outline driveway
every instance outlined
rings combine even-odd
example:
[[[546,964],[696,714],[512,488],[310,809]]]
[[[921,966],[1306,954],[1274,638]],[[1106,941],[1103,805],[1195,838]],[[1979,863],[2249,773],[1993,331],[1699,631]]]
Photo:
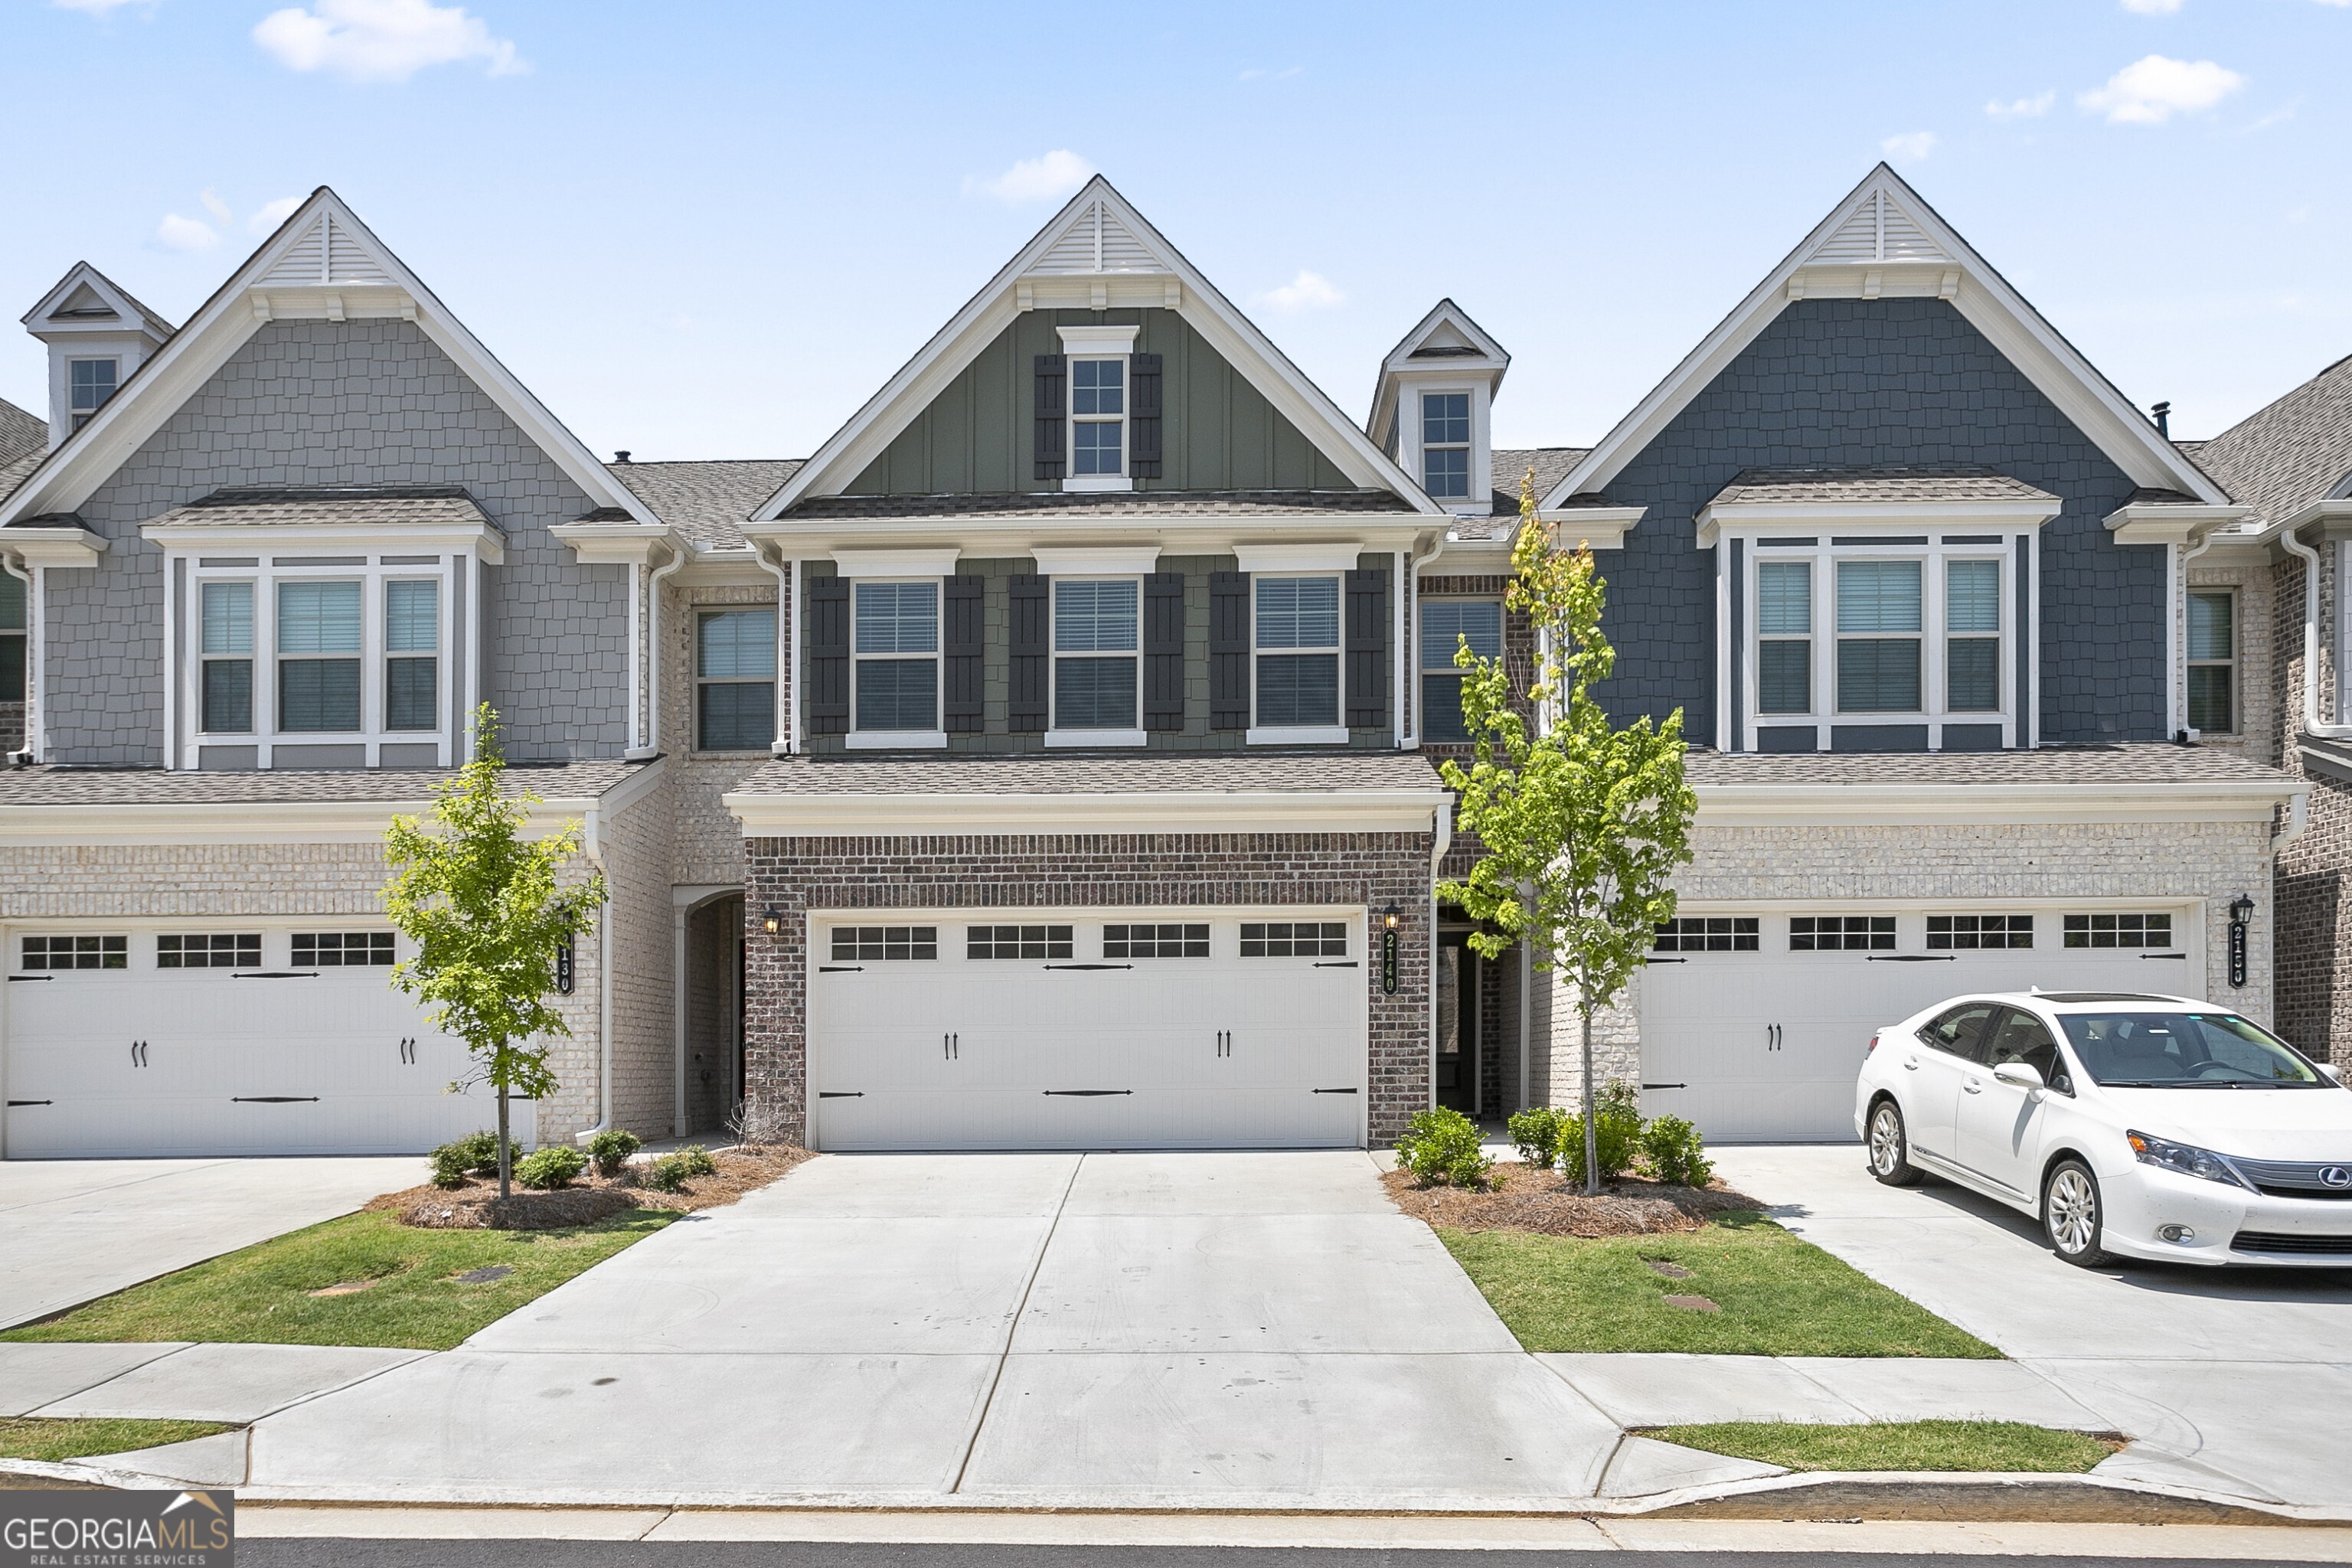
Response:
[[[685,1218],[486,1330],[464,1345],[263,1420],[254,1430],[249,1496],[623,1497],[732,1501],[976,1502],[1216,1506],[1472,1506],[1594,1493],[1619,1437],[1614,1423],[1522,1351],[1426,1227],[1388,1205],[1370,1155],[1359,1153],[826,1156],[737,1205]]]
[[[0,1329],[44,1317],[192,1264],[356,1210],[371,1197],[425,1181],[427,1164],[416,1157],[0,1161]]]
[[[1717,1173],[1733,1185],[1770,1204],[1786,1226],[2038,1371],[2078,1401],[2143,1440],[2143,1447],[2103,1465],[2099,1473],[2336,1509],[2352,1508],[2352,1477],[2334,1436],[2352,1401],[2352,1271],[2224,1271],[2137,1265],[2089,1271],[2058,1261],[2030,1217],[1934,1178],[1913,1189],[1885,1188],[1866,1174],[1858,1145],[1717,1149]]]

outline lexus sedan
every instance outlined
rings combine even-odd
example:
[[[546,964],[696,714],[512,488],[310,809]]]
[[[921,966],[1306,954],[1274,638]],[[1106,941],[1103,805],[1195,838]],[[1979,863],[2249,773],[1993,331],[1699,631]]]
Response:
[[[1874,1035],[1859,1076],[1854,1116],[1874,1176],[1899,1186],[1931,1172],[2037,1216],[2060,1258],[2084,1267],[2121,1258],[2212,1265],[2352,1267],[2352,1095],[2326,1068],[2230,1008],[2194,999],[2154,994],[2036,992],[1962,996],[1941,1003]]]

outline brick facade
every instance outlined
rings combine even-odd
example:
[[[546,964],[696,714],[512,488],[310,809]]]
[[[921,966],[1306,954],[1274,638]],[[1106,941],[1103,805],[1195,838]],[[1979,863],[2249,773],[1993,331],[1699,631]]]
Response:
[[[811,910],[1342,905],[1400,910],[1401,959],[1397,994],[1381,994],[1378,962],[1366,963],[1370,1035],[1369,1121],[1375,1147],[1386,1144],[1429,1100],[1430,834],[1211,834],[761,838],[747,841],[747,1095],[753,1114],[796,1138],[806,1118],[805,914]],[[770,907],[782,912],[782,935],[769,936],[760,925]]]

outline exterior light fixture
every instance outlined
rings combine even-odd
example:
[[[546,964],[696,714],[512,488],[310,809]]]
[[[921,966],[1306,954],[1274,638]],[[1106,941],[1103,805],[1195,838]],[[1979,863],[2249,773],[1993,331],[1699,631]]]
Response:
[[[2250,895],[2242,892],[2229,906],[2230,922],[2228,936],[2228,982],[2234,989],[2247,984],[2247,932],[2256,904]]]
[[[1395,903],[1391,902],[1383,912],[1381,932],[1381,984],[1382,994],[1395,994],[1399,984],[1399,936],[1400,912]]]
[[[1392,902],[1385,909],[1383,922],[1386,929],[1391,931],[1398,929],[1400,921],[1400,914],[1397,905]]]
[[[770,906],[765,909],[762,923],[762,928],[767,934],[773,936],[781,934],[783,924],[783,916],[782,910],[774,906]]]

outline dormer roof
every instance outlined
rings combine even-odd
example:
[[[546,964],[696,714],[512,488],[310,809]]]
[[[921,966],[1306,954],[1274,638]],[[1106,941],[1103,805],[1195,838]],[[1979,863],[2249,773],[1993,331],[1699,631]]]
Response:
[[[87,261],[77,262],[20,320],[29,332],[45,338],[52,332],[139,331],[150,335],[159,344],[176,330],[170,321],[143,304]]]
[[[1450,298],[1443,299],[1383,357],[1365,428],[1374,441],[1384,440],[1389,420],[1393,416],[1403,375],[1418,371],[1443,371],[1454,376],[1483,376],[1492,400],[1511,361],[1508,353]]]

